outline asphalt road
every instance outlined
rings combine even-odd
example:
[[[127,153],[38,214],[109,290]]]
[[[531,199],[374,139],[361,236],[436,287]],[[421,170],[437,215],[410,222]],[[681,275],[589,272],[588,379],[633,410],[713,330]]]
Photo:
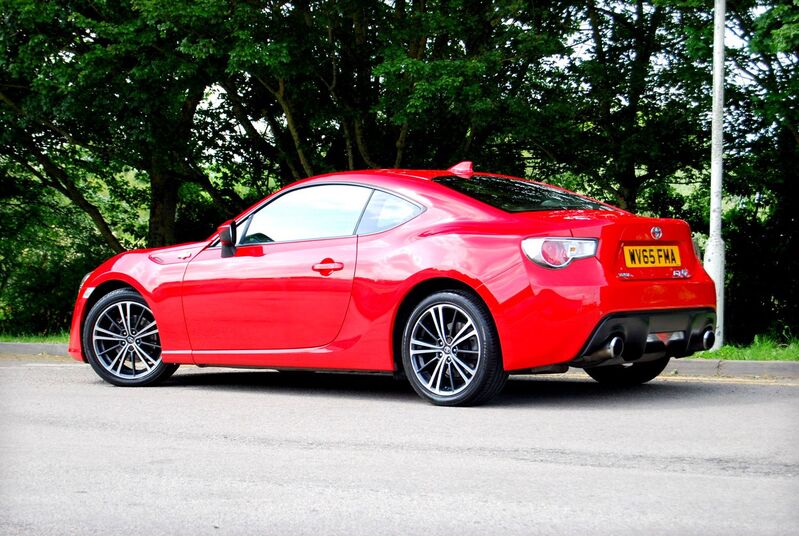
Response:
[[[383,377],[318,374],[292,375],[273,372],[183,368],[162,388],[120,389],[101,382],[87,366],[56,358],[0,356],[0,534],[651,534],[798,534],[799,526],[799,383],[662,379],[641,387],[622,391],[603,388],[579,376],[514,378],[494,405],[477,408],[438,408],[425,404],[405,385]]]

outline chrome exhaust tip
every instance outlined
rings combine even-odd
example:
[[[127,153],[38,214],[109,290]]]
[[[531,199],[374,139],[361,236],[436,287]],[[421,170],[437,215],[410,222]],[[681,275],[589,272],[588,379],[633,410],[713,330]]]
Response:
[[[624,341],[622,337],[618,336],[614,336],[610,338],[606,345],[606,352],[608,356],[612,358],[616,358],[620,357],[623,352],[624,348]]]
[[[598,360],[602,362],[620,357],[624,349],[624,340],[622,336],[618,335],[614,335],[609,338],[602,346],[590,354],[585,354],[585,357],[592,361]]]
[[[702,336],[702,346],[704,350],[708,350],[712,348],[714,344],[716,339],[714,331],[712,328],[707,328],[704,332]]]

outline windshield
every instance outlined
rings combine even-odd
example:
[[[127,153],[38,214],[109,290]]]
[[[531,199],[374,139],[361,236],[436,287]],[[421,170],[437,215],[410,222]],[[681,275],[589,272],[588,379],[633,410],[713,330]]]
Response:
[[[577,195],[540,184],[516,179],[481,176],[476,175],[470,178],[464,178],[453,176],[444,176],[432,179],[435,182],[441,184],[484,203],[509,212],[518,212],[579,209],[586,210],[611,210],[608,206]]]

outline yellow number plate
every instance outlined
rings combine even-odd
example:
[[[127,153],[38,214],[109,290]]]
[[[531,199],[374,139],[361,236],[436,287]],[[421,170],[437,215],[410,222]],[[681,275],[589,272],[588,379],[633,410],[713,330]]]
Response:
[[[627,267],[636,268],[663,267],[672,267],[681,265],[679,250],[678,246],[626,246],[623,248],[626,265]]]

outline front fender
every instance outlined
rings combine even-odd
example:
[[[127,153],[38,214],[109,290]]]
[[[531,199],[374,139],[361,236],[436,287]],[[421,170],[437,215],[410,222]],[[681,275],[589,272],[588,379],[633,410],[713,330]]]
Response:
[[[162,347],[166,351],[184,351],[190,356],[190,346],[183,313],[181,288],[183,276],[188,262],[194,255],[205,247],[208,243],[196,243],[152,250],[141,250],[120,254],[108,260],[91,273],[80,289],[73,313],[68,351],[77,360],[86,361],[82,346],[82,331],[83,323],[91,307],[104,295],[117,288],[130,287],[139,293],[147,303],[157,320]]]

